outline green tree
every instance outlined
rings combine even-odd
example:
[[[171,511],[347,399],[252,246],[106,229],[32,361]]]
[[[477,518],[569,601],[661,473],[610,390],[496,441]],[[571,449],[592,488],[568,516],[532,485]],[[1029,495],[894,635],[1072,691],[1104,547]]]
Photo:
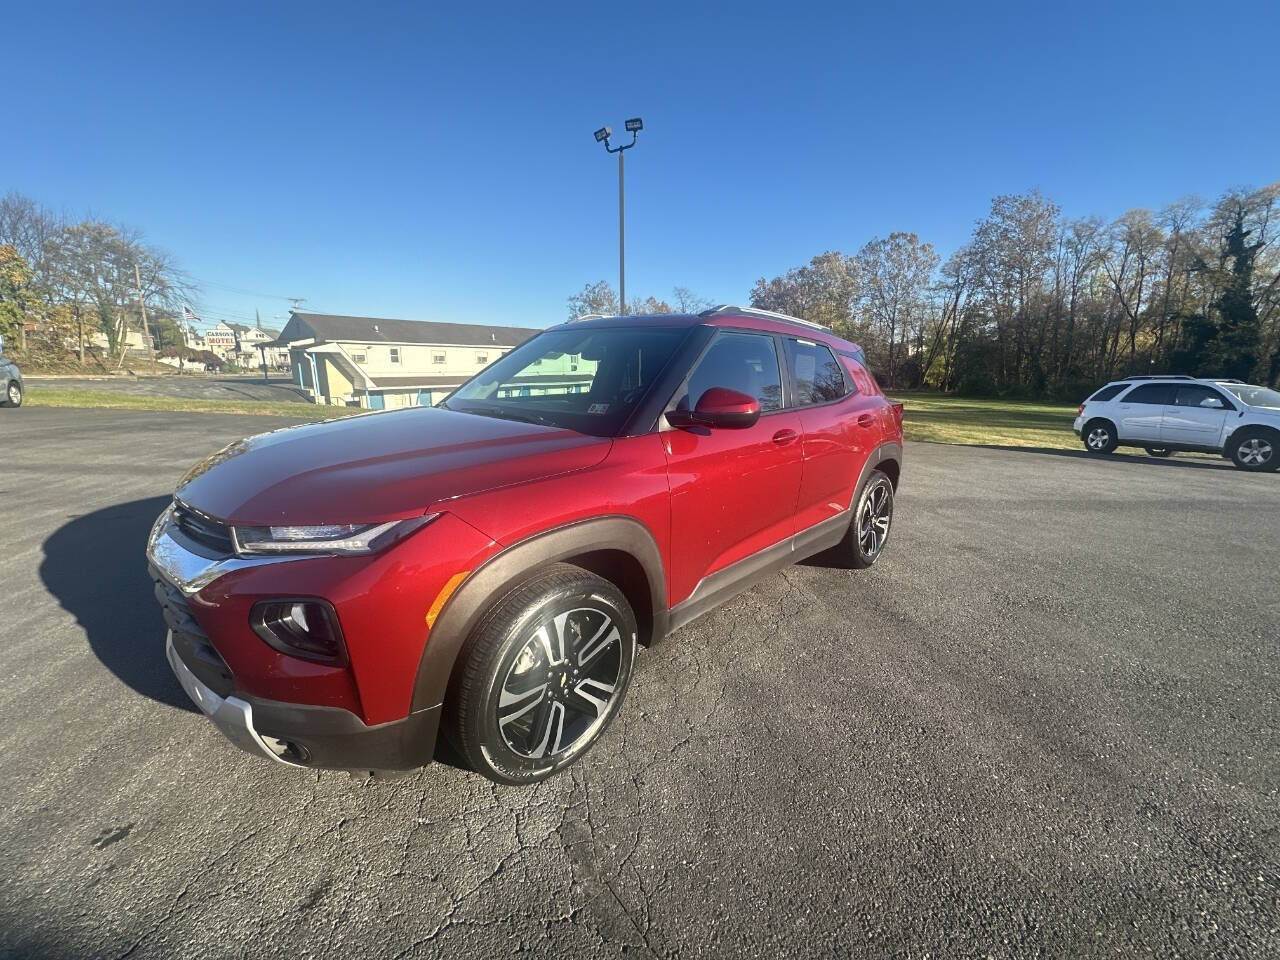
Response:
[[[1216,306],[1219,320],[1217,333],[1212,351],[1214,364],[1219,375],[1248,380],[1259,365],[1261,337],[1258,314],[1253,297],[1255,260],[1262,241],[1248,243],[1251,232],[1245,225],[1245,210],[1239,207],[1224,242],[1226,259],[1230,262]]]
[[[32,270],[13,244],[0,245],[0,332],[6,339],[15,338],[20,347],[25,347],[25,335],[26,305],[32,278]]]

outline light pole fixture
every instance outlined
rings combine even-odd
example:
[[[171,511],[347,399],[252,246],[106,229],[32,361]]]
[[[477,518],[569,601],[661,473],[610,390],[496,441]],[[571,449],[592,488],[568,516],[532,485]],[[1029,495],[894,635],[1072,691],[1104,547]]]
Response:
[[[625,292],[625,215],[624,192],[624,169],[623,152],[636,144],[638,133],[643,127],[642,118],[636,117],[625,121],[625,130],[633,135],[630,143],[621,144],[615,147],[610,145],[609,141],[612,134],[610,127],[605,126],[594,132],[595,140],[604,144],[606,152],[618,154],[619,214],[619,301],[620,313],[625,315],[627,311]]]

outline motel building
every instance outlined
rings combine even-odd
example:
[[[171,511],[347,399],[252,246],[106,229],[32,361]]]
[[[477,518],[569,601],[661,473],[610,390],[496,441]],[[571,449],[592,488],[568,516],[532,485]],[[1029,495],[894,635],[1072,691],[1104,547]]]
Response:
[[[493,361],[541,331],[530,328],[328,315],[294,311],[273,345],[288,350],[292,379],[318,404],[381,409],[433,405]],[[577,392],[588,388],[595,363],[565,354],[536,361],[536,392]],[[554,375],[554,386],[547,375]]]

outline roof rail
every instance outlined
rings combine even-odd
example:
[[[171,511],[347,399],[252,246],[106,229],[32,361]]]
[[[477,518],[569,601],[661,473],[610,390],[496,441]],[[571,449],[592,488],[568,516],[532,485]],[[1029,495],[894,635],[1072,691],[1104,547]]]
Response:
[[[1237,378],[1219,378],[1213,382],[1226,383],[1231,383],[1242,384],[1246,382]]]
[[[578,316],[566,322],[573,323],[596,319],[602,319],[611,315],[596,313],[591,313]]]
[[[816,322],[772,311],[749,307],[744,307],[728,304],[722,304],[701,312],[699,316],[706,317],[722,315],[736,315],[751,316],[797,324],[807,327],[832,332],[830,327]]]
[[[1188,375],[1132,375],[1121,379],[1125,381],[1166,380],[1194,380],[1199,378]]]

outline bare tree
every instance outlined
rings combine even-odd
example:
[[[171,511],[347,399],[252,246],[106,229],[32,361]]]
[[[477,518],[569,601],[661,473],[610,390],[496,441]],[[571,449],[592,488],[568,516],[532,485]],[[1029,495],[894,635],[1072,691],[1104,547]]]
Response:
[[[894,232],[886,239],[876,238],[865,245],[857,256],[864,314],[885,345],[884,368],[888,385],[897,386],[897,371],[899,363],[899,340],[905,345],[916,335],[922,340],[925,320],[926,294],[939,259],[931,244],[921,242],[915,233]]]

